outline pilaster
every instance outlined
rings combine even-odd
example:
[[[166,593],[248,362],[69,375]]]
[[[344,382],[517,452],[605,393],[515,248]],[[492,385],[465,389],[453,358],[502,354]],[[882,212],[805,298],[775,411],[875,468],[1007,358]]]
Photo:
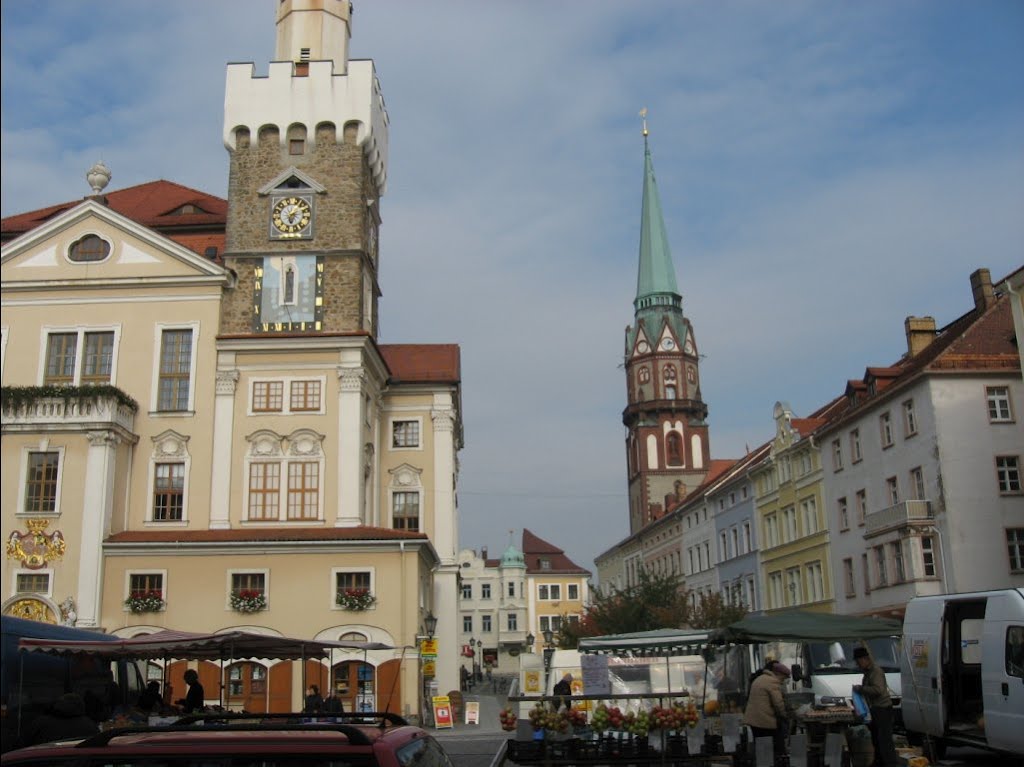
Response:
[[[116,461],[116,447],[122,440],[111,431],[89,431],[87,435],[89,446],[86,460],[84,489],[82,503],[82,514],[77,601],[78,613],[77,627],[100,627],[103,574],[102,543],[110,529],[113,506],[114,476]]]
[[[364,479],[363,475],[362,416],[366,370],[361,367],[339,367],[337,371],[339,382],[338,405],[338,450],[336,472],[338,484],[335,525],[339,527],[351,527],[363,524]]]
[[[237,369],[217,370],[214,412],[212,469],[209,525],[210,529],[227,529],[231,527],[230,518],[232,439],[233,435],[234,397],[240,375]]]

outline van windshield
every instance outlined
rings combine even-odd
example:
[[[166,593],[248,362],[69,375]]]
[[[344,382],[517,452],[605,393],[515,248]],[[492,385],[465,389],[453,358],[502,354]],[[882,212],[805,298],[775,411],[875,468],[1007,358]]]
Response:
[[[814,673],[820,675],[862,673],[853,658],[853,650],[862,643],[857,641],[818,642],[808,645],[811,664]],[[899,673],[899,644],[895,638],[866,639],[867,645],[876,664],[888,673]]]

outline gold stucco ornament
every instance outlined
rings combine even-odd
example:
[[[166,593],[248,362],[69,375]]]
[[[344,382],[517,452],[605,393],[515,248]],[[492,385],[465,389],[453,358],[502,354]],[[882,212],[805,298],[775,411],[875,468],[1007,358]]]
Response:
[[[52,533],[45,533],[50,521],[42,519],[27,520],[27,532],[12,531],[7,543],[7,558],[20,560],[23,567],[30,569],[39,569],[45,567],[48,562],[62,559],[66,549],[66,542],[59,530]]]

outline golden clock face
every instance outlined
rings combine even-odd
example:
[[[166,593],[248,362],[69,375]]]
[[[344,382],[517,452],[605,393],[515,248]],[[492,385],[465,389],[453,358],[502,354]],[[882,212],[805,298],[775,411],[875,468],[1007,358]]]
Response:
[[[301,197],[291,196],[278,199],[273,205],[271,222],[273,230],[281,237],[298,237],[303,235],[311,221],[311,207],[309,201]]]

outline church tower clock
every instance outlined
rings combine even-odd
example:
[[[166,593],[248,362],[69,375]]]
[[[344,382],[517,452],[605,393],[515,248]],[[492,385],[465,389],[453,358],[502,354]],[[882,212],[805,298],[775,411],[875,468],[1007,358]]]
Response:
[[[624,348],[628,403],[623,413],[623,422],[627,429],[626,444],[631,535],[659,517],[701,483],[707,474],[709,447],[706,405],[701,398],[698,348],[691,323],[683,313],[656,184],[645,122],[643,131],[645,152],[637,292],[634,302],[634,324],[626,328]]]
[[[237,276],[237,287],[226,297],[220,332],[227,335],[266,335],[321,333],[363,333],[377,337],[379,200],[386,187],[388,118],[372,61],[348,61],[351,14],[350,0],[279,0],[276,22],[276,57],[266,77],[255,77],[253,64],[233,64],[228,66],[225,101],[224,142],[230,154],[227,235],[224,262]]]

